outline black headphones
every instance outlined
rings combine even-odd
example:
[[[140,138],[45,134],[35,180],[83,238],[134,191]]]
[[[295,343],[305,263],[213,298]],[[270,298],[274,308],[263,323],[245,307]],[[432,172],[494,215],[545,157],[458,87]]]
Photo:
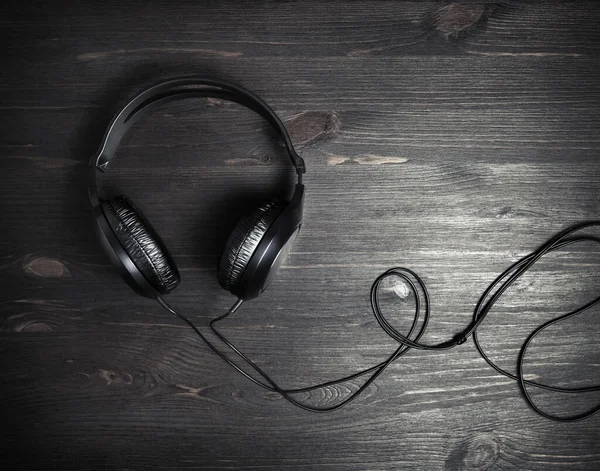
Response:
[[[254,94],[235,84],[214,78],[184,77],[162,82],[137,95],[113,119],[104,137],[99,150],[90,160],[89,198],[92,205],[96,231],[105,250],[128,284],[141,295],[156,299],[165,309],[188,324],[211,349],[236,370],[262,388],[280,393],[284,398],[302,409],[318,412],[337,410],[355,399],[392,363],[412,349],[434,351],[450,349],[462,344],[471,336],[482,358],[499,373],[518,382],[527,403],[540,415],[556,421],[578,421],[600,412],[600,404],[579,415],[558,416],[544,412],[533,401],[526,387],[535,387],[562,393],[600,392],[600,385],[571,388],[553,386],[525,379],[523,368],[525,354],[532,340],[548,326],[582,313],[600,303],[600,296],[574,311],[545,322],[531,333],[520,351],[516,375],[495,364],[484,352],[477,337],[477,330],[503,293],[544,255],[575,243],[600,241],[597,237],[573,234],[586,228],[600,225],[598,221],[582,223],[561,233],[505,270],[484,293],[475,307],[473,321],[457,336],[436,344],[421,343],[420,339],[427,327],[430,314],[429,295],[424,282],[415,272],[403,267],[392,268],[378,277],[371,287],[371,306],[377,322],[399,345],[389,357],[378,364],[335,380],[297,389],[283,389],[266,373],[217,330],[216,323],[234,313],[245,300],[255,298],[268,287],[289,251],[301,227],[304,190],[302,175],[305,171],[304,161],[296,154],[284,125],[267,104]],[[256,111],[274,126],[283,140],[296,171],[298,180],[290,203],[273,200],[262,205],[240,221],[229,238],[219,263],[218,278],[221,286],[239,298],[228,312],[212,320],[209,325],[215,335],[256,374],[249,374],[211,343],[190,320],[170,306],[161,296],[176,288],[180,280],[178,270],[160,238],[143,215],[127,197],[121,196],[108,200],[100,200],[96,183],[96,171],[105,171],[123,135],[142,113],[155,104],[182,98],[201,96],[219,98],[238,103]],[[385,318],[379,305],[378,296],[380,284],[390,277],[400,278],[407,284],[415,299],[415,313],[412,325],[406,335],[401,334]],[[367,378],[359,388],[334,405],[311,407],[293,396],[342,383],[368,374]],[[421,323],[421,298],[424,318]]]
[[[124,194],[108,200],[100,199],[96,181],[96,172],[106,170],[123,136],[133,123],[155,104],[191,97],[214,97],[238,103],[256,112],[272,124],[281,136],[297,174],[297,183],[290,203],[275,198],[263,204],[239,222],[229,238],[218,265],[218,280],[222,287],[242,300],[254,299],[268,287],[289,252],[301,226],[304,195],[302,176],[305,171],[304,160],[295,152],[290,138],[281,120],[265,102],[253,93],[234,83],[214,78],[189,76],[167,80],[157,84],[140,93],[116,114],[106,132],[98,151],[90,160],[88,193],[95,221],[94,225],[102,246],[127,283],[139,294],[154,299],[173,290],[181,282],[178,269],[161,239],[139,209]]]

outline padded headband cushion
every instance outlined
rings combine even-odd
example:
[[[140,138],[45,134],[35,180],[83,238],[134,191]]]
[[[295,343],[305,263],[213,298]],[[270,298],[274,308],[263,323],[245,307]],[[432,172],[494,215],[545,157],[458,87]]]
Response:
[[[124,249],[140,272],[156,290],[159,294],[167,294],[179,284],[180,278],[179,273],[163,242],[146,218],[126,196],[119,196],[111,200],[102,202],[102,207],[108,222]]]
[[[239,285],[247,265],[262,238],[286,205],[284,202],[275,199],[264,204],[259,207],[249,215],[241,219],[230,236],[219,262],[218,279],[222,287],[235,295],[241,295],[238,291]]]

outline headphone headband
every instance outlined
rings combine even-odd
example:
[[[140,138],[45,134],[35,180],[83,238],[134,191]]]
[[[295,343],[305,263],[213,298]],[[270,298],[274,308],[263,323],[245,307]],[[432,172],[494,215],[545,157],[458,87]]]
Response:
[[[115,115],[104,136],[98,151],[90,158],[90,199],[97,200],[96,181],[96,171],[105,171],[109,163],[114,157],[117,148],[122,138],[129,128],[150,108],[154,105],[185,98],[198,97],[206,97],[217,98],[237,103],[254,111],[263,117],[275,128],[282,139],[298,176],[298,184],[302,183],[302,175],[306,171],[304,161],[295,151],[287,130],[280,119],[270,107],[259,97],[250,91],[234,83],[220,79],[195,76],[187,76],[167,80],[159,83],[143,91],[136,96]]]

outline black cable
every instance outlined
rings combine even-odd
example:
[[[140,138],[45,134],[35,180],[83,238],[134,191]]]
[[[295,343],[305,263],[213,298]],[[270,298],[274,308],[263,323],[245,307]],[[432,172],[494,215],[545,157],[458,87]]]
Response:
[[[600,411],[600,404],[585,413],[564,417],[548,414],[535,405],[526,386],[531,386],[555,392],[568,393],[600,392],[600,385],[574,388],[552,386],[524,379],[523,367],[525,354],[534,338],[549,326],[580,314],[600,304],[600,297],[573,311],[550,320],[534,330],[529,336],[520,351],[516,374],[512,374],[496,365],[484,352],[477,337],[477,329],[483,322],[494,305],[506,290],[545,255],[575,243],[588,242],[600,243],[600,238],[590,236],[568,237],[587,227],[600,226],[600,220],[577,225],[557,235],[537,250],[518,261],[503,272],[485,291],[475,307],[473,321],[463,333],[450,340],[432,345],[418,342],[428,326],[430,315],[430,297],[423,280],[411,270],[400,267],[391,269],[380,275],[373,283],[370,294],[371,306],[375,317],[382,329],[400,345],[388,359],[376,365],[344,377],[312,386],[293,389],[281,389],[265,372],[238,349],[222,334],[215,327],[216,323],[230,316],[240,307],[243,301],[239,299],[227,313],[210,321],[210,327],[215,335],[267,382],[265,383],[250,375],[215,347],[195,326],[190,320],[173,309],[162,297],[158,296],[158,302],[167,310],[188,324],[209,347],[230,365],[251,381],[267,390],[277,392],[294,405],[311,412],[327,412],[339,409],[356,398],[394,361],[405,354],[412,348],[420,350],[448,350],[464,343],[472,336],[475,345],[482,358],[497,372],[518,382],[526,402],[536,412],[546,418],[561,422],[572,422],[590,417]],[[379,287],[384,280],[390,276],[399,277],[407,283],[415,298],[415,313],[413,322],[406,336],[399,333],[385,318],[379,306]],[[345,382],[372,372],[371,376],[353,393],[336,405],[325,407],[315,407],[304,404],[290,395],[307,392]],[[421,294],[424,300],[423,321],[417,332],[421,314]],[[416,330],[416,335],[411,339]]]

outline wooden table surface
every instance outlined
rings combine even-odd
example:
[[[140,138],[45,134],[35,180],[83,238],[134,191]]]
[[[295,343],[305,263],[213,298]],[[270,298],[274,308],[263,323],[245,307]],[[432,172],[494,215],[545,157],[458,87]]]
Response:
[[[245,305],[222,329],[284,386],[302,386],[344,375],[384,360],[398,345],[380,329],[369,307],[369,289],[376,276],[393,265],[411,267],[424,278],[432,296],[432,318],[424,342],[436,343],[453,337],[469,324],[477,298],[501,271],[567,226],[600,216],[600,2],[534,2],[309,2],[13,2],[0,6],[3,46],[0,88],[1,161],[0,182],[0,362],[1,459],[4,469],[149,469],[512,470],[600,469],[599,417],[568,425],[542,419],[526,406],[516,383],[497,374],[480,358],[471,341],[445,353],[413,351],[390,367],[359,399],[338,413],[308,414],[245,380],[206,348],[189,328],[148,299],[137,297],[112,268],[93,234],[86,191],[87,165],[112,115],[125,98],[159,79],[182,74],[209,74],[235,81],[261,95],[284,119],[307,166],[304,227],[279,277],[262,297]],[[289,192],[293,173],[271,128],[250,111],[217,100],[199,99],[159,107],[127,134],[104,184],[115,194],[124,193],[137,203],[164,239],[181,271],[182,285],[167,298],[206,331],[209,320],[227,310],[235,299],[216,283],[216,266],[224,240],[241,215],[263,198]],[[499,365],[512,371],[525,336],[541,323],[597,296],[600,250],[584,244],[548,257],[504,296],[480,330],[481,343]],[[553,384],[579,386],[595,384],[600,376],[598,308],[582,317],[550,329],[533,344],[525,369],[528,377]],[[564,395],[533,391],[534,400],[548,412],[566,415],[597,405],[599,394]],[[388,290],[382,305],[395,326],[406,328],[414,299]],[[314,405],[332,404],[362,384],[359,380],[302,397]]]

